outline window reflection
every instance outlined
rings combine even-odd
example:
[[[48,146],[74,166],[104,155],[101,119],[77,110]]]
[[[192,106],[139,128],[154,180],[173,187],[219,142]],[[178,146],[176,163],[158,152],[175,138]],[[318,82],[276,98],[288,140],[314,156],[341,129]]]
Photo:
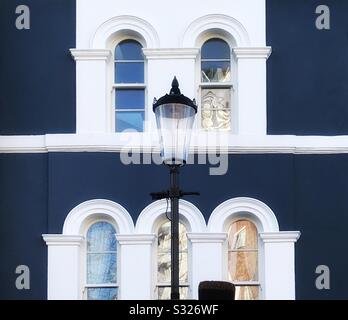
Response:
[[[256,226],[252,222],[245,220],[233,222],[228,231],[228,268],[229,280],[233,282],[236,286],[236,300],[255,300],[259,299],[259,285],[258,240],[258,234]]]
[[[201,114],[202,128],[208,130],[215,130],[224,131],[231,130],[231,91],[232,87],[231,83],[232,79],[231,72],[231,51],[229,45],[222,39],[213,38],[204,43],[201,50],[201,102],[202,110]]]
[[[117,294],[118,290],[117,285],[117,246],[114,227],[110,223],[104,222],[97,222],[88,229],[87,236],[87,269],[86,281],[87,299],[90,300],[113,300],[117,299]]]
[[[158,236],[157,249],[157,298],[163,300],[170,299],[171,289],[170,291],[171,275],[171,223],[169,221],[164,223],[159,227],[157,235]],[[188,244],[186,232],[186,228],[181,222],[179,225],[179,268],[180,292],[180,299],[187,299],[188,297]]]

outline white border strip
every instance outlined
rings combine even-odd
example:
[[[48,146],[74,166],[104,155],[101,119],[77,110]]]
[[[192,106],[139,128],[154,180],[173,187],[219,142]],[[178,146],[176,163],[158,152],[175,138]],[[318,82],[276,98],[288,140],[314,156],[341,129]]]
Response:
[[[120,152],[125,150],[131,150],[145,153],[152,152],[159,152],[157,140],[147,135],[136,133],[132,134],[88,134],[84,135],[70,134],[52,134],[36,136],[0,136],[0,153],[36,153],[59,152]],[[285,136],[263,136],[265,137],[221,135],[218,140],[214,138],[201,139],[191,147],[191,152],[200,153],[215,153],[218,149],[221,153],[238,154],[348,154],[348,136],[323,137]],[[218,141],[220,148],[216,147]]]

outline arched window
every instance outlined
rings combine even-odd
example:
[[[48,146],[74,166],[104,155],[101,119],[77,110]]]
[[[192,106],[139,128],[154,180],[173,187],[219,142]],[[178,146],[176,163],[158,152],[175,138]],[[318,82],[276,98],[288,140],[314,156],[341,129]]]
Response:
[[[116,132],[120,132],[131,129],[140,132],[144,131],[145,103],[145,90],[144,67],[145,69],[144,57],[142,51],[142,45],[136,40],[129,39],[121,42],[116,46],[115,53],[115,82],[114,86],[115,90],[115,126]]]
[[[116,300],[118,295],[117,274],[117,246],[115,234],[116,232],[112,224],[105,222],[96,222],[87,230],[87,246],[86,251],[87,255],[86,270],[86,283],[85,287],[86,297],[89,300]]]
[[[201,81],[200,85],[201,93],[201,124],[203,129],[208,130],[219,130],[226,131],[231,130],[231,94],[232,88],[231,61],[231,49],[227,42],[218,38],[212,38],[205,42],[201,49]]]
[[[171,292],[170,284],[171,286],[171,224],[169,221],[162,224],[159,228],[157,234],[158,238],[157,247],[157,297],[161,300],[170,300]],[[188,273],[188,250],[187,231],[184,224],[180,223],[179,226],[179,259],[180,263],[179,268],[180,292],[180,299],[187,299],[189,294]]]
[[[229,280],[233,282],[236,286],[236,300],[259,300],[259,289],[260,285],[259,281],[258,242],[258,232],[256,226],[251,221],[245,220],[240,220],[232,223],[228,231],[228,272]]]

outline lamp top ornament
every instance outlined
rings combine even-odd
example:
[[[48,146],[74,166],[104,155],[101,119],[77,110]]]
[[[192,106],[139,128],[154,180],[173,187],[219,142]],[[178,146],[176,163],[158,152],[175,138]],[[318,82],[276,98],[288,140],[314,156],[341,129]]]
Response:
[[[196,114],[197,112],[197,107],[196,100],[194,99],[192,100],[182,94],[179,88],[179,83],[176,77],[175,76],[172,82],[172,87],[169,94],[167,94],[164,96],[158,99],[158,101],[155,97],[153,104],[153,111],[155,112],[156,108],[162,105],[171,104],[180,104],[188,106],[193,108]]]

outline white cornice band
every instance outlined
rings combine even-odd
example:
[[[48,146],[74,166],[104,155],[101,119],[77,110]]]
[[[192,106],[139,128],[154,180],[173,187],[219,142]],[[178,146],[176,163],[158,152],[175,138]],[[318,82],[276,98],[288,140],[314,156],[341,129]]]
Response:
[[[75,61],[91,61],[96,60],[107,61],[111,58],[112,54],[111,50],[107,50],[101,49],[102,50],[94,49],[70,49],[70,52],[73,57]]]
[[[272,52],[272,47],[247,47],[241,48],[243,47],[237,47],[239,48],[234,48],[233,51],[237,59],[268,59],[270,56]]]
[[[36,153],[59,152],[121,152],[127,150],[132,150],[136,152],[148,153],[151,152],[155,153],[159,152],[157,140],[148,137],[144,138],[141,134],[135,134],[131,139],[134,143],[128,145],[123,142],[130,138],[125,139],[125,136],[112,134],[87,134],[83,135],[71,134],[47,134],[49,135],[31,136],[0,136],[0,153]],[[266,136],[262,137],[244,136],[221,136],[219,146],[214,143],[218,140],[212,139],[211,141],[203,139],[203,142],[193,143],[191,148],[191,152],[200,153],[212,153],[216,152],[232,154],[348,154],[348,136],[325,137],[291,136]]]

